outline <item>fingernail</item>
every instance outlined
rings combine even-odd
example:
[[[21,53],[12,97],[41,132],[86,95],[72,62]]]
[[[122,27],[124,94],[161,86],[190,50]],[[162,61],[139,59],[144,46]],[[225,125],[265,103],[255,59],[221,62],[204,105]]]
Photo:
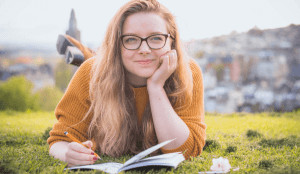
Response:
[[[94,155],[94,152],[91,152],[91,155]]]
[[[99,159],[97,157],[93,157],[94,162],[95,161]]]

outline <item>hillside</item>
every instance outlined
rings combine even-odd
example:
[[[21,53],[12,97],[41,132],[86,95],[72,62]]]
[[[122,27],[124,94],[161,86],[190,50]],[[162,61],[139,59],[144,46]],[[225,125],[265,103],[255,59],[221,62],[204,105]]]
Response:
[[[239,33],[233,32],[229,35],[225,35],[201,40],[197,40],[187,43],[190,52],[194,53],[201,50],[208,54],[218,54],[221,52],[225,53],[229,53],[233,52],[237,54],[254,54],[259,51],[268,49],[269,50],[280,52],[289,50],[300,49],[300,25],[291,24],[289,26],[281,28],[261,30],[259,28],[255,27],[244,33]],[[292,57],[295,58],[300,59],[300,57],[296,55]]]
[[[205,91],[206,105],[206,110],[213,112],[224,112],[245,111],[249,112],[266,111],[290,111],[300,107],[300,25],[292,25],[286,27],[274,29],[261,30],[257,28],[253,28],[247,32],[241,33],[234,32],[230,34],[202,40],[197,40],[187,43],[187,48],[189,52],[197,61],[203,70]]]

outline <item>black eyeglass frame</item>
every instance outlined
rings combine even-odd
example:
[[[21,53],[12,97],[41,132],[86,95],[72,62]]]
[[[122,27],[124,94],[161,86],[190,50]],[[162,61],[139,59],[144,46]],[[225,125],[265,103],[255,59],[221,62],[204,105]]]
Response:
[[[143,41],[146,41],[147,44],[150,49],[157,50],[163,48],[165,45],[168,37],[169,37],[174,40],[174,38],[169,34],[154,34],[149,36],[145,38],[144,38],[134,35],[123,35],[120,37],[123,47],[128,50],[135,50],[139,49]],[[126,48],[125,44],[123,42],[123,38],[127,36],[133,36],[141,39],[141,41],[139,45],[136,49],[130,49]],[[163,46],[159,48],[154,48],[150,47],[150,45],[148,43],[147,39],[151,37],[155,36],[157,35],[161,35],[165,37],[165,42]]]

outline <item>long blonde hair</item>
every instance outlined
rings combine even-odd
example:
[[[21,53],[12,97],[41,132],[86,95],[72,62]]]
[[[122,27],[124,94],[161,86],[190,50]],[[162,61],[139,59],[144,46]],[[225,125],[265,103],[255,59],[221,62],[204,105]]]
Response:
[[[93,116],[89,127],[89,137],[94,139],[100,153],[116,157],[126,153],[137,153],[156,144],[157,140],[152,119],[151,109],[149,102],[146,107],[143,116],[142,125],[138,124],[135,105],[134,91],[126,79],[126,71],[123,65],[121,57],[121,46],[120,39],[124,22],[129,15],[141,12],[148,12],[160,15],[166,22],[168,31],[174,39],[171,44],[172,49],[176,49],[178,57],[178,67],[166,82],[164,88],[175,111],[190,104],[192,92],[192,80],[188,62],[183,54],[180,43],[178,30],[173,15],[163,6],[155,0],[133,0],[121,7],[110,23],[107,29],[106,35],[92,68],[92,75],[90,83],[90,94],[91,106],[87,114]]]

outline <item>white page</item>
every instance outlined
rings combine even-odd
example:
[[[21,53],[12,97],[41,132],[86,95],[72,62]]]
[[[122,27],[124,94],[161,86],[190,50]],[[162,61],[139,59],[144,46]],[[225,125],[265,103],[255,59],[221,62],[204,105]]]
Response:
[[[111,163],[106,163],[90,165],[78,166],[70,167],[66,169],[86,169],[99,170],[103,171],[107,173],[113,174],[118,173],[118,170],[124,165],[120,163],[110,162]]]
[[[126,166],[137,161],[153,152],[156,150],[157,150],[162,147],[174,140],[176,139],[172,139],[172,140],[165,141],[150,148],[142,152],[141,152],[130,159],[124,163],[124,166]]]
[[[123,164],[113,162],[107,163],[98,164],[90,165],[78,166],[67,168],[68,169],[94,169],[103,171],[107,173],[117,173],[122,170],[121,169],[127,165],[129,165],[138,161],[142,158],[146,156],[164,146],[174,140],[175,140],[174,138],[173,140],[169,140],[156,145],[134,156],[127,161]],[[148,157],[151,158],[160,158],[162,157],[158,157],[154,156],[155,157]],[[162,154],[165,155],[165,156],[170,154]],[[157,155],[160,156],[162,155]],[[171,154],[173,154],[172,152]],[[149,164],[150,166],[150,163]]]
[[[170,158],[154,158],[147,160],[147,159],[140,161],[137,162],[121,168],[120,171],[125,170],[127,170],[140,167],[151,166],[166,166],[175,168],[179,165],[178,164],[185,160],[184,156],[182,154],[178,154]]]
[[[181,154],[181,152],[173,152],[175,153],[170,153],[159,155],[146,158],[140,160],[137,162],[150,160],[163,159],[168,159],[179,156],[182,156],[178,154]]]

